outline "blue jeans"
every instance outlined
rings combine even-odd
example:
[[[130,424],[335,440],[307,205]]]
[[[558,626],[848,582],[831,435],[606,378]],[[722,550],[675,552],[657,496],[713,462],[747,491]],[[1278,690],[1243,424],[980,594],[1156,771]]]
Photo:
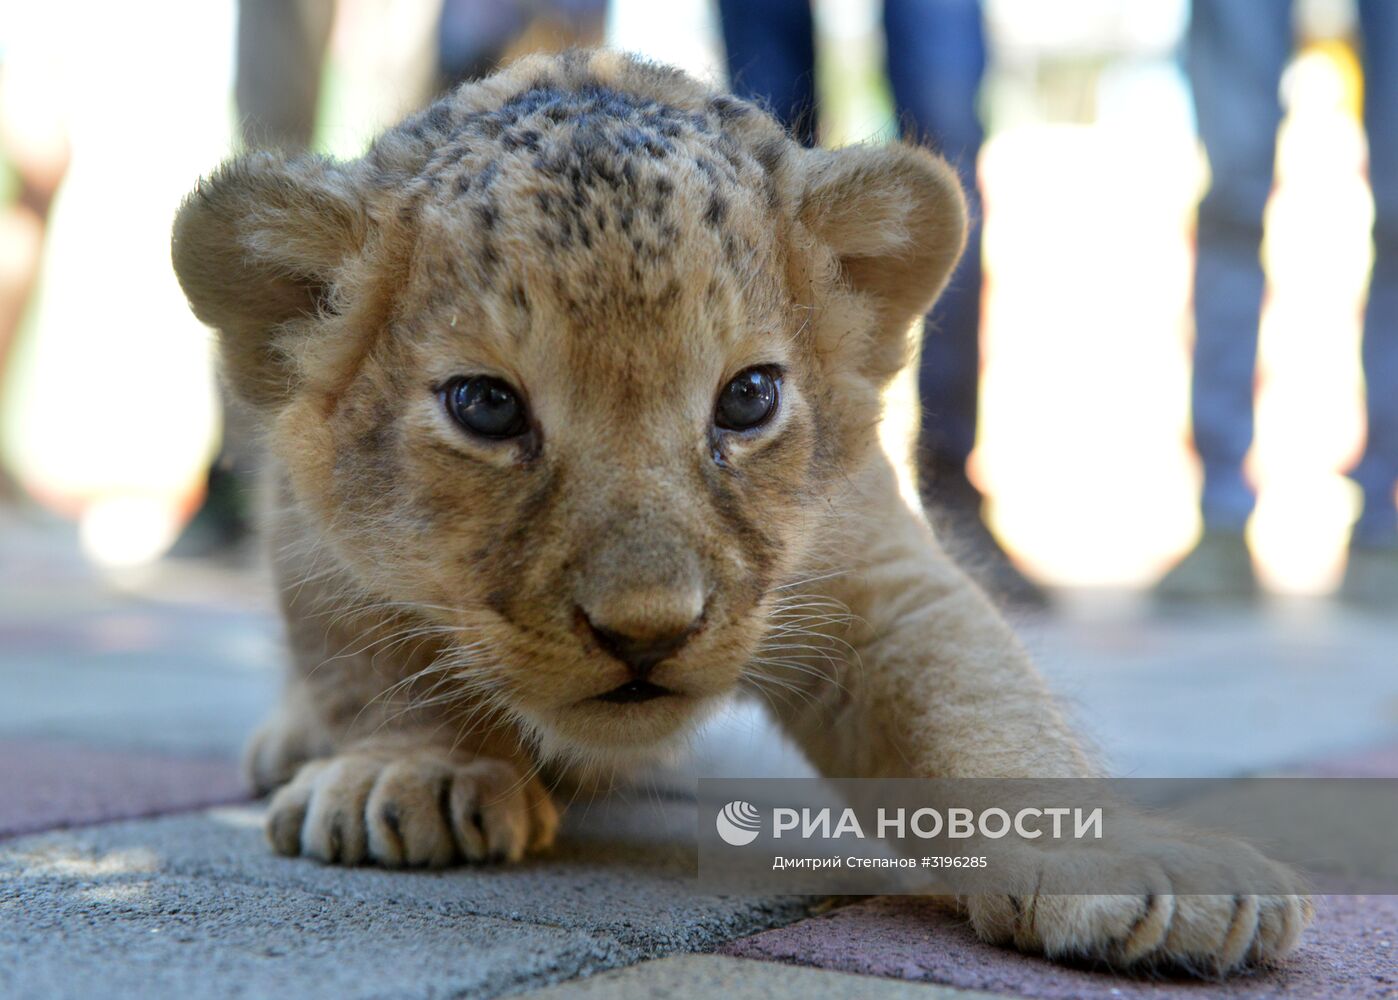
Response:
[[[958,168],[970,202],[973,223],[966,252],[947,289],[927,320],[919,378],[923,409],[923,463],[960,475],[975,442],[980,360],[979,343],[981,292],[980,206],[974,168],[984,134],[974,105],[987,61],[979,0],[884,0],[888,76],[903,137],[929,143]],[[816,141],[813,22],[809,0],[719,0],[722,26],[735,93],[762,102],[806,145]]]
[[[1205,523],[1211,529],[1241,532],[1255,501],[1241,469],[1254,434],[1254,386],[1259,317],[1265,284],[1260,258],[1263,212],[1273,183],[1276,131],[1282,115],[1278,94],[1280,77],[1293,49],[1291,0],[1195,0],[1189,34],[1188,62],[1200,135],[1209,158],[1213,182],[1199,209],[1194,297],[1196,320],[1192,404],[1195,445],[1205,469],[1201,505]],[[1353,537],[1362,544],[1398,543],[1398,516],[1393,497],[1398,478],[1398,5],[1387,0],[1359,0],[1366,98],[1364,117],[1370,148],[1370,181],[1376,205],[1375,261],[1365,319],[1362,359],[1367,386],[1368,435],[1363,456],[1351,474],[1363,492],[1363,509]]]

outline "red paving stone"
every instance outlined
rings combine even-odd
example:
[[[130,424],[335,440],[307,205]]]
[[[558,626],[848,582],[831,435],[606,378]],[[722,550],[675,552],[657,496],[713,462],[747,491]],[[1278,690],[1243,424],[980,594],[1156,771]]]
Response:
[[[821,916],[730,943],[723,950],[726,954],[1052,1000],[1226,996],[1241,998],[1315,998],[1319,1000],[1398,998],[1398,896],[1322,896],[1317,902],[1317,914],[1297,953],[1282,968],[1230,980],[1227,985],[1185,980],[1127,978],[1096,971],[1067,968],[980,942],[964,921],[940,912],[925,901],[903,896],[872,899]],[[1289,771],[1328,777],[1398,777],[1398,746],[1388,746],[1313,763]]]
[[[52,742],[10,740],[0,742],[0,838],[53,829],[162,814],[245,800],[249,795],[235,763],[225,760],[171,757],[147,753],[106,750]]]
[[[777,961],[855,973],[928,982],[1050,1000],[1071,998],[1111,1000],[1172,997],[1303,998],[1318,1000],[1363,1000],[1398,997],[1398,896],[1334,896],[1318,899],[1317,916],[1298,951],[1283,968],[1229,980],[1226,989],[1219,983],[1172,979],[1144,980],[1060,966],[980,942],[965,922],[937,911],[929,902],[909,897],[882,897],[853,905],[828,914],[730,943],[722,952],[733,956]]]

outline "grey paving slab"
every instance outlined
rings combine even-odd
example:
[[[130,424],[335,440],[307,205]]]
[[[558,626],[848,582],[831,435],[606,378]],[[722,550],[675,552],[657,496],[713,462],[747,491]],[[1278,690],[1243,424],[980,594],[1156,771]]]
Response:
[[[655,954],[679,949],[701,950],[732,937],[805,915],[801,899],[743,899],[702,895],[695,892],[694,806],[688,803],[638,804],[611,803],[566,819],[559,845],[548,857],[516,866],[456,869],[444,872],[395,872],[369,867],[346,869],[274,855],[262,841],[259,809],[231,808],[140,823],[121,823],[83,831],[63,842],[84,852],[150,852],[160,860],[161,871],[174,875],[259,886],[271,893],[287,888],[368,904],[382,901],[426,909],[448,916],[482,916],[576,928],[600,929]],[[28,841],[17,841],[15,849],[23,851]]]
[[[258,809],[235,808],[23,838],[0,845],[0,971],[0,996],[82,996],[92,983],[111,982],[110,996],[181,996],[196,982],[202,997],[265,995],[265,985],[288,975],[286,993],[349,996],[489,996],[520,985],[541,984],[672,952],[712,950],[732,939],[803,917],[808,911],[801,899],[729,899],[694,893],[692,834],[680,839],[679,830],[694,821],[687,803],[615,803],[568,819],[574,833],[553,856],[522,865],[432,872],[390,872],[368,868],[347,870],[273,855],[262,840]],[[378,967],[396,967],[401,983]]]
[[[1061,594],[1055,615],[1018,622],[1023,637],[1086,734],[1121,775],[1213,776],[1263,770],[1398,740],[1398,621],[1351,613],[1322,601],[1275,601],[1256,612],[1159,616],[1139,595]],[[232,756],[277,697],[282,657],[266,572],[172,563],[129,574],[98,573],[83,562],[69,525],[0,519],[0,711],[0,737],[44,738],[151,751]],[[743,703],[723,715],[695,741],[695,759],[663,782],[679,790],[693,775],[798,776],[810,773],[800,754],[775,733],[759,705]]]
[[[721,997],[730,1000],[842,1000],[846,998],[867,998],[871,1000],[987,1000],[997,995],[929,984],[918,984],[713,955],[684,955],[655,960],[523,994],[519,1000],[585,1000],[596,997],[611,1000],[646,1000],[670,997]]]
[[[1398,741],[1398,619],[1352,612],[1327,602],[1307,599],[1274,600],[1256,611],[1158,615],[1143,596],[1065,595],[1055,619],[1021,622],[1020,633],[1072,715],[1119,776],[1208,777],[1277,770],[1296,763]]]
[[[281,681],[272,670],[243,676],[214,676],[188,660],[164,670],[154,669],[151,656],[126,664],[117,659],[99,664],[47,656],[31,658],[24,670],[0,668],[0,731],[5,737],[62,741],[127,750],[236,758],[249,733],[272,706]],[[199,655],[197,643],[190,643],[190,660]]]
[[[263,572],[174,563],[119,573],[97,571],[82,559],[73,526],[51,519],[22,518],[0,511],[0,737],[61,740],[134,750],[234,757],[250,729],[272,704],[280,685],[279,627],[271,611],[271,592]]]
[[[140,852],[75,853],[59,845],[35,846],[33,854],[8,854],[0,869],[0,994],[8,998],[105,998],[337,996],[343,998],[489,996],[634,960],[638,953],[603,934],[478,916],[447,919],[435,912],[380,899],[373,905],[284,887],[272,895],[259,886],[170,875]]]

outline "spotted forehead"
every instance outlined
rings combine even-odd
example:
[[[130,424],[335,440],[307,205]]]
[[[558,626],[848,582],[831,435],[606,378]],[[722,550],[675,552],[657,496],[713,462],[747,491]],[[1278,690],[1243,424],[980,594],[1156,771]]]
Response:
[[[603,183],[614,189],[635,181],[636,164],[695,154],[696,166],[711,178],[715,195],[724,184],[768,183],[772,158],[780,156],[780,143],[748,151],[725,124],[752,111],[751,107],[721,95],[711,99],[703,110],[687,110],[647,96],[589,81],[566,86],[540,79],[492,108],[467,110],[446,99],[407,121],[395,131],[436,146],[421,173],[430,185],[451,180],[462,194],[478,184],[488,188],[494,175],[487,167],[469,175],[452,168],[473,155],[488,151],[527,154],[531,166],[544,175],[566,178],[575,190]]]
[[[737,102],[715,97],[701,112],[593,83],[567,88],[538,82],[491,109],[463,113],[444,102],[403,126],[412,134],[436,135],[436,146],[420,173],[418,210],[425,233],[425,270],[449,287],[464,280],[477,291],[527,310],[531,299],[546,298],[572,323],[589,330],[662,327],[680,311],[732,312],[740,293],[757,293],[773,268],[769,222],[776,200],[771,160],[778,152],[747,149],[725,127]]]

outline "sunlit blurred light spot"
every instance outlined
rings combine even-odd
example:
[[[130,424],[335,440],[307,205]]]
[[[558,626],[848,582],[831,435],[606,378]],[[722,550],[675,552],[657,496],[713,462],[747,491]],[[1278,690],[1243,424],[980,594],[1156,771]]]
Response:
[[[207,811],[206,815],[212,820],[220,825],[242,829],[250,829],[261,830],[263,823],[263,815],[261,810],[247,807],[217,807]]]
[[[1249,527],[1249,541],[1254,552],[1259,554],[1259,571],[1264,584],[1273,590],[1289,593],[1311,593],[1330,589],[1337,585],[1343,568],[1342,554],[1349,524],[1357,512],[1358,488],[1338,473],[1314,474],[1306,469],[1272,478],[1260,496],[1256,512]]]
[[[85,856],[75,853],[76,848],[60,845],[45,847],[17,855],[16,860],[25,866],[25,874],[30,876],[63,875],[90,877],[157,872],[160,867],[160,860],[153,852],[143,849],[119,850],[96,856]]]
[[[80,539],[84,553],[97,564],[110,567],[141,566],[158,558],[170,547],[179,528],[177,512],[167,500],[161,497],[116,495],[101,498],[88,505],[81,516]]]
[[[1008,545],[1035,573],[1055,583],[1071,585],[1143,584],[1188,542],[1196,524],[1192,496],[1196,481],[1184,440],[1189,378],[1182,331],[1189,279],[1188,214],[1198,185],[1199,163],[1192,144],[1170,134],[1153,139],[1133,128],[1038,125],[1013,128],[996,135],[984,149],[982,167],[986,205],[987,300],[980,445],[973,459],[972,477],[992,494],[991,520]]]
[[[1359,359],[1363,298],[1372,255],[1369,231],[1373,221],[1373,202],[1362,175],[1366,145],[1358,116],[1358,64],[1350,47],[1326,42],[1305,49],[1288,68],[1282,88],[1289,112],[1278,137],[1278,188],[1268,207],[1263,255],[1269,289],[1260,329],[1256,437],[1247,470],[1259,489],[1259,503],[1249,535],[1263,580],[1275,590],[1318,594],[1334,587],[1343,568],[1343,551],[1358,505],[1357,490],[1340,474],[1358,459],[1364,435],[1362,377]]]
[[[651,59],[680,68],[702,80],[722,81],[728,78],[724,64],[716,5],[704,0],[667,0],[663,4],[651,0],[613,0],[609,5],[607,40],[609,46],[625,51],[640,53]]]
[[[100,905],[112,905],[125,906],[148,899],[151,894],[151,883],[147,882],[128,884],[102,885],[89,888],[81,892],[80,896],[87,902]]]

